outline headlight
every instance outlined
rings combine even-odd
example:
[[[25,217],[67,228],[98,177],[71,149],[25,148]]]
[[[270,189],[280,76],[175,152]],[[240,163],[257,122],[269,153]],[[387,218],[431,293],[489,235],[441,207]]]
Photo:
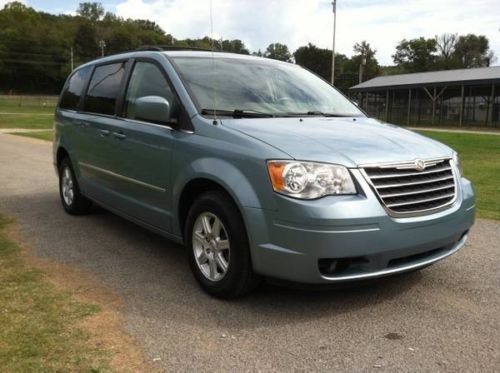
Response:
[[[351,194],[356,194],[356,189],[349,171],[344,166],[312,162],[288,161],[277,161],[267,161],[268,170],[274,191],[288,196],[303,199],[316,199],[328,195]]]
[[[460,159],[460,158],[457,152],[454,152],[452,158],[453,161],[455,165],[459,172],[459,176],[461,176],[463,174],[462,165]]]

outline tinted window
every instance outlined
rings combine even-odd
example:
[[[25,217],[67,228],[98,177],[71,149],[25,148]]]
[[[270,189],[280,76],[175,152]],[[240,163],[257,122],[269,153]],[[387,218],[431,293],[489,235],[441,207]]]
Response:
[[[120,86],[125,70],[125,62],[121,63],[100,66],[96,68],[92,77],[86,97],[85,102],[85,111],[102,114],[114,115],[115,111],[115,105],[119,92]]]
[[[138,98],[149,96],[159,96],[165,98],[170,104],[174,114],[177,107],[177,105],[174,94],[164,76],[156,65],[146,62],[137,62],[134,67],[127,91],[125,103],[125,115],[127,118],[136,119],[135,114],[135,103]]]
[[[78,107],[79,101],[86,82],[89,76],[91,70],[90,66],[81,69],[75,72],[71,77],[65,87],[61,96],[60,105],[61,108],[68,109],[76,110]]]

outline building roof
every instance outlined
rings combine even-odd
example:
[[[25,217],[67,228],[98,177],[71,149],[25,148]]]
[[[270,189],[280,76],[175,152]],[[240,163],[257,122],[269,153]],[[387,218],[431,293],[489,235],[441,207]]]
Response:
[[[353,91],[363,91],[392,88],[407,88],[421,86],[435,86],[460,85],[462,84],[469,85],[481,83],[496,83],[500,82],[500,66],[491,67],[463,69],[436,71],[408,74],[380,76],[349,88]]]

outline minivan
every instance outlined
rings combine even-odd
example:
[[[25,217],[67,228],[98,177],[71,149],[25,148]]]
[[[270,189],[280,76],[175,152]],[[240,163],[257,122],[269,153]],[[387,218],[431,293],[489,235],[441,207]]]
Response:
[[[275,278],[295,283],[328,284],[367,280],[424,268],[456,252],[463,246],[474,220],[475,200],[473,186],[462,174],[458,154],[447,146],[409,130],[371,118],[330,84],[298,65],[258,57],[218,52],[185,50],[159,50],[151,49],[102,58],[80,66],[69,76],[60,96],[55,115],[54,163],[59,177],[59,190],[64,211],[73,215],[89,213],[95,204],[186,246],[192,271],[200,286],[210,294],[222,298],[233,298],[244,295],[256,287],[263,278]]]

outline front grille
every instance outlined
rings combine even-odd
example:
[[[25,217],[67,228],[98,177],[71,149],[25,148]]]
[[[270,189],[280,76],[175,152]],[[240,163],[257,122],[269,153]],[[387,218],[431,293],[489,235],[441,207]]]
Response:
[[[363,168],[364,173],[381,201],[389,211],[398,214],[408,214],[424,212],[434,210],[445,206],[454,201],[456,194],[455,178],[450,160],[434,160],[425,162],[426,168],[421,171],[416,170],[415,163],[405,163],[394,165],[389,165],[371,166]]]

